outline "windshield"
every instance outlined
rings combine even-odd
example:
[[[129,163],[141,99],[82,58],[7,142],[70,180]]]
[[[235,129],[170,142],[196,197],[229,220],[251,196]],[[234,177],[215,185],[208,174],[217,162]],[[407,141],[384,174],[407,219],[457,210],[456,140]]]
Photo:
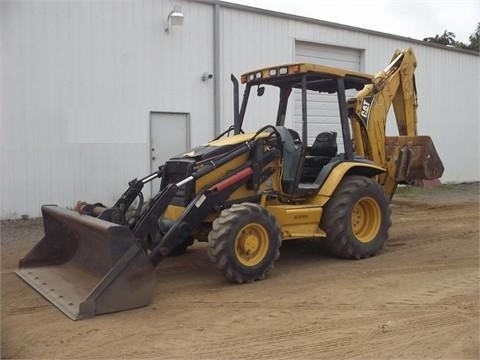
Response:
[[[303,133],[302,98],[301,81],[284,83],[277,85],[269,84],[247,85],[250,89],[246,90],[244,95],[250,95],[243,102],[247,101],[243,118],[242,130],[246,132],[253,132],[268,124],[287,127],[301,134]],[[307,118],[306,141],[302,141],[305,146],[311,146],[319,133],[327,131],[333,131],[341,134],[341,126],[337,94],[324,91],[312,90],[306,90],[307,106],[306,112]],[[307,85],[318,86],[318,79],[310,84],[307,80]],[[339,147],[343,150],[343,142],[340,136],[339,141]],[[297,88],[292,89],[292,85]],[[331,90],[331,84],[328,89]]]
[[[242,129],[246,132],[254,132],[266,125],[274,125],[276,124],[280,90],[279,87],[270,85],[263,85],[259,86],[252,86],[250,92],[246,109],[243,120]],[[263,89],[263,95],[259,96],[258,88]]]

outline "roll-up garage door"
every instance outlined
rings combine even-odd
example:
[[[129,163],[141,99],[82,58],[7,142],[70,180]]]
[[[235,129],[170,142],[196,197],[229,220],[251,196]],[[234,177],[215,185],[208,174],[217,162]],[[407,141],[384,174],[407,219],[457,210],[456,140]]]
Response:
[[[337,94],[329,94],[313,92],[309,91],[307,95],[308,103],[307,107],[308,121],[308,145],[312,144],[318,133],[325,131],[336,131],[338,135],[339,152],[343,152],[343,145],[337,98]],[[356,71],[360,71],[361,50],[303,42],[296,42],[295,61],[300,62],[311,63],[330,66]],[[296,89],[294,95],[294,127],[301,135],[302,122],[301,99],[301,90]],[[347,92],[347,99],[357,93],[351,90]]]

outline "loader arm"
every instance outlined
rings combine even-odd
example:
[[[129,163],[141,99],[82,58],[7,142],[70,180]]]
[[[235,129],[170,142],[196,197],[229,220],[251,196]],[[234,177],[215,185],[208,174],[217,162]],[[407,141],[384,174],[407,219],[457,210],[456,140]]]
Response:
[[[367,85],[358,93],[356,97],[348,101],[349,115],[352,125],[352,130],[356,153],[387,169],[386,173],[379,176],[379,181],[384,187],[387,193],[392,197],[398,183],[414,183],[424,179],[432,179],[439,178],[443,172],[443,167],[431,139],[426,136],[418,136],[417,129],[417,93],[414,74],[417,63],[415,56],[411,48],[395,51],[389,65],[376,75],[372,83]],[[386,124],[389,111],[393,104],[398,132],[399,136],[386,136]]]

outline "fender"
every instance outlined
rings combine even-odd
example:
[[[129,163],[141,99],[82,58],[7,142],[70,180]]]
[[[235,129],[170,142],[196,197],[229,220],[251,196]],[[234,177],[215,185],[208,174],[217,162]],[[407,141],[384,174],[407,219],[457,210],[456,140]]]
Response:
[[[331,163],[330,169],[327,169],[328,165],[323,169],[319,177],[323,178],[318,181],[321,185],[317,196],[330,198],[340,182],[347,175],[360,175],[370,177],[386,172],[386,169],[374,164],[367,160],[361,161],[343,161]],[[322,175],[323,170],[326,172]]]

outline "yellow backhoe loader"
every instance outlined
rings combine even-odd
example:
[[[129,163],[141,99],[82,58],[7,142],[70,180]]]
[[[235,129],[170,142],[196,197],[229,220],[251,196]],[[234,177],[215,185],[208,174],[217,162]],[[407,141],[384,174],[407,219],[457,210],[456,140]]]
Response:
[[[163,259],[172,254],[182,252],[196,240],[208,242],[208,256],[227,279],[238,284],[262,279],[270,272],[279,256],[282,241],[304,238],[321,239],[332,254],[344,258],[360,259],[374,255],[387,240],[390,223],[389,203],[398,184],[438,178],[443,174],[443,166],[429,136],[417,136],[416,115],[417,102],[414,73],[416,60],[411,48],[396,52],[387,68],[376,76],[319,65],[301,63],[268,67],[241,75],[241,81],[245,86],[241,106],[239,99],[239,83],[233,75],[234,97],[234,125],[209,143],[173,157],[152,174],[130,182],[128,188],[114,205],[79,203],[74,211],[50,205],[42,206],[45,236],[20,262],[17,274],[73,320],[143,306],[150,303],[155,282],[153,269]],[[308,146],[309,96],[320,93],[336,94],[342,149],[337,143],[337,133],[332,131],[315,134],[313,143]],[[276,120],[253,133],[244,133],[242,127],[252,87],[262,96],[266,88],[278,91],[279,97]],[[301,134],[284,126],[290,96],[293,89],[301,103]],[[144,185],[157,178],[161,179],[160,190],[148,204],[144,204],[142,192]],[[399,136],[387,137],[385,133],[387,114],[392,104],[394,109]],[[357,96],[347,102],[346,91],[358,90]],[[132,205],[136,200],[139,204],[133,212]]]

